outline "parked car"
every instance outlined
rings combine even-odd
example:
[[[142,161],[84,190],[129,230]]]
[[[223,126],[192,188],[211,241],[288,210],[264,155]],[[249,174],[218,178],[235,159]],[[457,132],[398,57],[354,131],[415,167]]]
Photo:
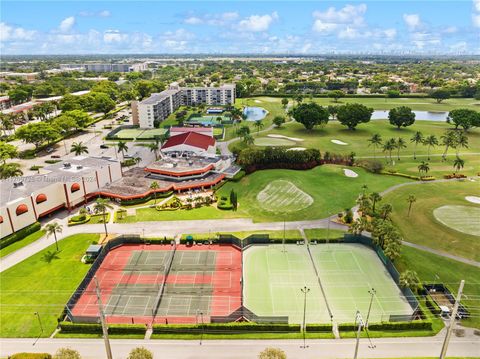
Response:
[[[58,159],[62,157],[59,155],[51,155],[52,160],[53,159]]]
[[[108,149],[109,148],[108,145],[105,144],[101,144],[100,147],[102,149]]]
[[[51,153],[55,150],[51,147],[50,147],[46,149],[47,154],[48,153]]]

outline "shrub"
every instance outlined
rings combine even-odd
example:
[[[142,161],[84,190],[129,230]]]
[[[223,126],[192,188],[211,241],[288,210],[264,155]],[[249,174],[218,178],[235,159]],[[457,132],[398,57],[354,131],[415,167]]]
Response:
[[[231,181],[236,182],[240,181],[244,176],[245,178],[246,172],[242,170],[240,171],[232,177]]]
[[[33,171],[37,171],[42,168],[44,167],[40,165],[34,165],[30,167],[30,170]]]
[[[353,213],[351,209],[346,209],[344,219],[345,223],[350,224],[353,222]]]
[[[395,331],[418,330],[432,330],[432,322],[428,320],[416,320],[409,322],[390,322],[372,323],[368,325],[368,330],[383,331],[381,330],[390,331]],[[358,327],[353,323],[343,323],[338,325],[339,331],[355,331]]]
[[[78,351],[72,349],[66,348],[59,348],[53,357],[53,359],[81,359],[81,357]]]
[[[50,164],[54,164],[62,161],[58,159],[48,159],[50,160],[45,160],[45,163]]]
[[[90,222],[91,216],[89,215],[84,214],[81,214],[73,216],[68,220],[68,226],[71,226],[83,224],[88,222],[89,220]]]
[[[202,325],[190,324],[192,325],[176,324],[178,325],[173,324],[165,325],[161,324],[157,325],[153,325],[153,333],[197,333],[203,331],[207,333],[221,332],[227,334],[229,332],[232,334],[245,331],[250,332],[300,332],[300,325],[296,324],[261,324],[246,322],[234,322],[232,323],[210,323]]]
[[[128,359],[153,359],[153,355],[152,352],[147,349],[143,347],[140,347],[132,349],[127,358]]]
[[[372,173],[380,173],[383,171],[384,167],[383,163],[381,161],[373,160],[363,160],[361,161],[357,161],[357,166],[361,167]]]
[[[309,332],[331,332],[332,330],[332,325],[330,324],[307,324],[306,327],[306,331]]]
[[[94,334],[102,334],[102,329],[101,324],[92,324],[78,323],[66,322],[64,321],[59,323],[59,326],[62,332],[67,333]],[[109,327],[109,333],[113,335],[114,334],[144,334],[146,330],[145,325],[139,324],[110,324]]]
[[[261,359],[287,359],[287,357],[284,351],[278,348],[266,348],[259,354],[258,358]]]
[[[17,353],[7,357],[10,359],[51,359],[52,357],[50,354],[46,353]]]
[[[16,232],[9,235],[5,237],[0,240],[0,249],[8,246],[18,241],[23,239],[29,235],[40,230],[41,230],[41,226],[39,222],[36,222],[26,227],[21,229]]]

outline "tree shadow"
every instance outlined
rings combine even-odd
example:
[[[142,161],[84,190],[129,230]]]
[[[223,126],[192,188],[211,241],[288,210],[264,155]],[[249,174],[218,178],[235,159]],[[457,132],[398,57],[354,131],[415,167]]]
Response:
[[[50,263],[54,260],[56,259],[60,259],[59,255],[58,257],[58,252],[54,251],[47,251],[42,257],[42,261],[47,262],[45,263]]]

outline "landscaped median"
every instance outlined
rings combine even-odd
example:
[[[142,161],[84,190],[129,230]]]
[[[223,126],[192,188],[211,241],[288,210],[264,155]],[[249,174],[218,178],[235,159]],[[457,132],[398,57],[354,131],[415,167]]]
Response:
[[[87,223],[91,224],[95,224],[104,223],[103,214],[95,214],[91,215],[87,214],[81,214],[70,217],[68,221],[68,226],[73,226]],[[108,211],[105,216],[105,220],[108,224],[110,218],[110,214]]]

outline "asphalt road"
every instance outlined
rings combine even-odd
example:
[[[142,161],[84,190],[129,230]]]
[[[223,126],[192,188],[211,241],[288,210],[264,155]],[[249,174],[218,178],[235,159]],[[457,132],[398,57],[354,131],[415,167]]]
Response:
[[[154,340],[110,340],[114,359],[126,358],[132,348],[142,346],[152,351],[155,358],[196,359],[250,359],[257,358],[259,353],[267,347],[274,347],[283,349],[289,359],[298,358],[306,359],[335,358],[353,358],[355,340],[351,339],[307,340],[308,349],[302,348],[303,342],[298,340],[209,340],[200,345],[198,340],[178,341]],[[365,339],[360,340],[359,358],[435,357],[439,355],[443,340],[443,336],[422,338],[391,338],[373,339],[374,348],[369,347],[370,343]],[[16,352],[47,352],[54,353],[58,348],[69,347],[78,350],[84,359],[95,358],[106,358],[103,339],[41,339],[33,346],[34,339],[0,339],[0,356],[6,356]],[[448,357],[480,357],[480,341],[476,338],[462,338],[452,337],[448,352]]]

